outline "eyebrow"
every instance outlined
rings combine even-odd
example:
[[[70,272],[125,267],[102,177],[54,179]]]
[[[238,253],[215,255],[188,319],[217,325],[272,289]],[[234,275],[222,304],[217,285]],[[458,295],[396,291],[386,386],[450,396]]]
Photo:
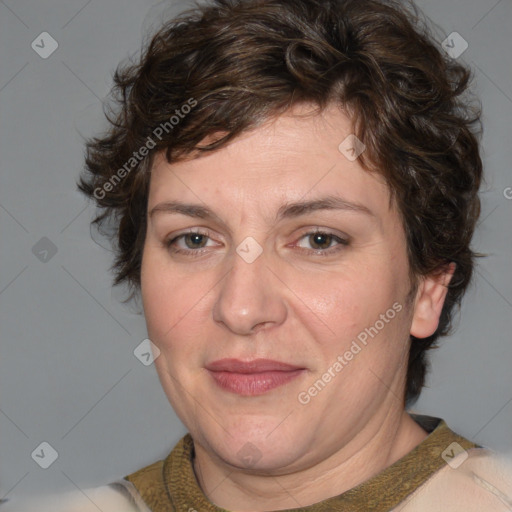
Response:
[[[315,211],[324,210],[340,210],[361,213],[375,217],[375,215],[370,209],[363,205],[358,203],[348,201],[338,196],[327,196],[314,200],[293,202],[282,205],[279,209],[276,216],[276,221],[286,218],[293,218],[308,214]],[[158,213],[177,214],[185,215],[191,217],[205,219],[220,219],[210,208],[199,205],[184,203],[177,201],[167,201],[158,204],[149,211],[149,217],[152,218],[154,214]]]
[[[320,210],[338,210],[351,211],[368,215],[375,216],[375,215],[370,209],[363,205],[358,203],[348,201],[338,196],[328,196],[314,200],[293,202],[285,204],[278,210],[277,217],[278,219],[296,217]]]

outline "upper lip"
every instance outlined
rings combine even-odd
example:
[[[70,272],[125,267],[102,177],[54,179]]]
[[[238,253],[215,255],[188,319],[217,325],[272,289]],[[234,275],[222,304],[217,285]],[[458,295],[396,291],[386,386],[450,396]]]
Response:
[[[301,367],[278,361],[267,359],[256,359],[249,361],[243,361],[236,359],[222,359],[213,362],[206,365],[206,368],[211,371],[221,371],[237,373],[259,373],[271,371],[291,371],[301,369],[304,367]]]

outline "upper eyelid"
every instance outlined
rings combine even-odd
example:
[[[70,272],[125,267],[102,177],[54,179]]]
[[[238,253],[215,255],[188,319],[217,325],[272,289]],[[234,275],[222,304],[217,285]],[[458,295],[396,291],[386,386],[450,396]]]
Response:
[[[312,227],[305,227],[299,238],[305,237],[304,236],[318,233],[323,234],[334,236],[343,239],[347,239],[350,237],[344,233],[339,232],[330,228]],[[210,236],[212,232],[209,228],[198,227],[185,228],[187,230],[170,235],[168,238],[176,238],[188,234],[200,234],[212,238],[214,238]]]
[[[198,234],[212,238],[211,236],[210,236],[212,232],[211,230],[207,228],[198,227],[192,228],[187,228],[183,231],[179,231],[176,233],[168,236],[169,239],[176,239],[176,238],[184,236],[188,234]]]
[[[170,235],[165,239],[166,243],[170,243],[182,238],[190,234],[198,234],[206,237],[211,240],[215,240],[211,235],[211,231],[204,228],[192,228],[187,230],[180,233]]]
[[[306,236],[316,234],[323,234],[331,236],[347,242],[350,241],[351,237],[349,235],[339,231],[327,228],[306,228],[305,232],[302,232],[298,239],[300,239]]]

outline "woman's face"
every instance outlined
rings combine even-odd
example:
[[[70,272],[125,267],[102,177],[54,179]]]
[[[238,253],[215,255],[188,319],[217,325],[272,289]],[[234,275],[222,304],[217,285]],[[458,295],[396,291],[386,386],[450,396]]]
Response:
[[[169,165],[162,156],[156,159],[152,172],[148,205],[149,216],[142,265],[142,296],[149,337],[161,352],[155,363],[163,387],[176,412],[197,442],[211,457],[239,468],[278,473],[311,466],[344,446],[366,442],[390,414],[402,414],[409,335],[417,307],[414,299],[407,305],[409,286],[405,236],[396,208],[390,206],[388,188],[379,177],[364,171],[352,153],[338,148],[351,132],[349,118],[333,106],[322,114],[299,118],[288,114],[262,126],[209,155]],[[262,359],[285,363],[291,367],[261,366],[211,365],[225,359],[246,362]]]

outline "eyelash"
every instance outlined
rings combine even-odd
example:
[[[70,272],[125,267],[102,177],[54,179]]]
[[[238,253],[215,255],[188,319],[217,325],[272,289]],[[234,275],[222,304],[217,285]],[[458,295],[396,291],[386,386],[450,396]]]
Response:
[[[318,230],[309,231],[301,235],[298,241],[302,240],[313,235],[318,235],[318,234],[331,237],[333,242],[337,242],[337,244],[326,249],[305,249],[298,246],[298,249],[309,254],[324,256],[330,255],[341,250],[344,247],[349,245],[349,241],[329,231],[317,229]],[[198,229],[194,229],[186,232],[164,241],[165,248],[175,254],[184,254],[190,257],[197,257],[203,254],[205,248],[193,249],[183,249],[174,247],[174,243],[188,235],[198,235],[203,236],[211,240],[209,232]]]

